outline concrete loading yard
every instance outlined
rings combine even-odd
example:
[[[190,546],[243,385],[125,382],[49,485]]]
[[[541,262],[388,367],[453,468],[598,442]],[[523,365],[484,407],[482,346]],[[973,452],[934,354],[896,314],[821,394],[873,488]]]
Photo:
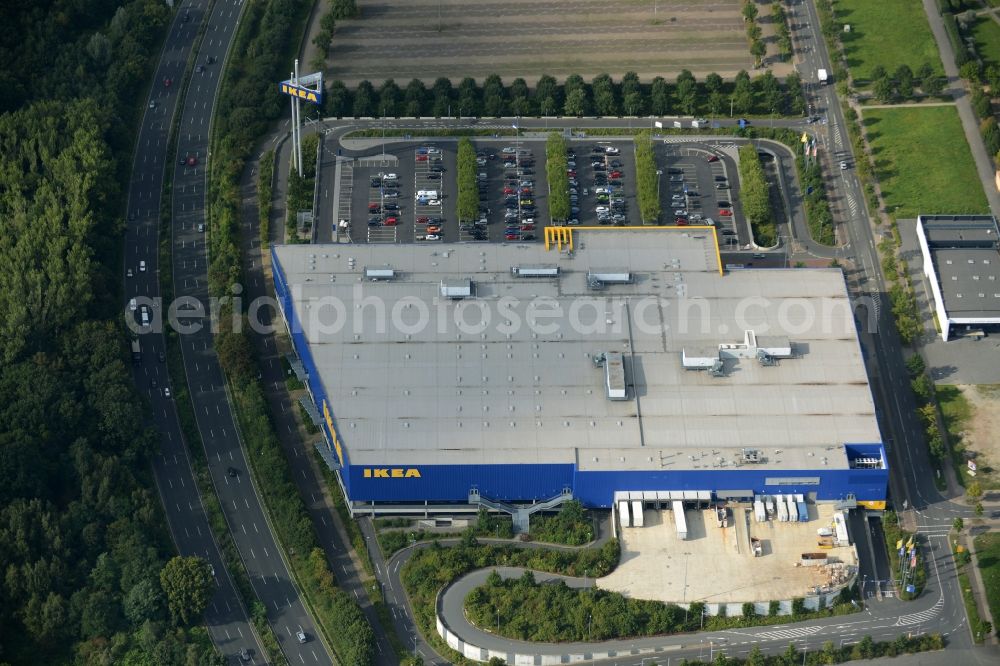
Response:
[[[600,588],[619,592],[631,597],[678,603],[701,601],[709,603],[783,600],[836,590],[857,570],[856,549],[850,545],[836,545],[835,511],[832,504],[808,504],[808,522],[779,522],[777,516],[765,522],[756,522],[752,503],[728,504],[726,527],[719,527],[719,516],[715,507],[685,510],[687,539],[680,539],[673,510],[647,508],[643,513],[642,527],[621,528],[622,553],[620,566],[610,575],[597,581]],[[760,556],[754,556],[751,539],[760,539]],[[829,532],[832,536],[819,536],[820,531]]]

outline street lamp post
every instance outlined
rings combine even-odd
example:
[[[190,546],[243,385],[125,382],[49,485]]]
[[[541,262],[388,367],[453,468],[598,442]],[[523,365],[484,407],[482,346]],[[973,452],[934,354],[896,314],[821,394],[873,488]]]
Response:
[[[588,613],[588,641],[592,640],[591,639],[592,627],[592,613]]]

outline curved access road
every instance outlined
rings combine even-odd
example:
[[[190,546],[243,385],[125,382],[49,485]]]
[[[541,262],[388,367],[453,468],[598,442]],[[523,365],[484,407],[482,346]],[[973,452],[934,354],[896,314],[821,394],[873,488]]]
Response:
[[[211,476],[231,533],[247,571],[256,596],[266,607],[268,620],[274,630],[282,651],[292,664],[325,665],[334,663],[301,599],[287,567],[254,484],[228,397],[225,380],[213,346],[213,336],[209,322],[210,304],[207,281],[208,256],[205,205],[209,137],[224,65],[246,0],[215,0],[210,15],[206,18],[202,42],[195,57],[179,126],[173,190],[172,253],[174,295],[181,307],[194,308],[195,315],[184,320],[193,326],[178,334],[190,393]],[[298,630],[305,632],[306,642],[296,639]]]
[[[133,365],[133,375],[136,385],[150,405],[152,424],[160,434],[160,449],[152,459],[153,472],[172,536],[180,555],[203,557],[211,563],[215,573],[217,588],[205,612],[204,619],[213,642],[230,663],[240,663],[239,652],[246,649],[253,663],[264,664],[260,643],[215,541],[196,483],[174,403],[162,391],[171,381],[158,356],[166,351],[162,329],[140,329],[141,361]],[[126,301],[134,299],[155,314],[159,309],[158,239],[161,197],[166,166],[169,135],[178,105],[180,86],[199,24],[204,16],[206,0],[189,2],[175,17],[167,34],[138,134],[128,192],[127,221],[124,242],[124,293]],[[136,314],[126,307],[126,318]],[[179,85],[163,86],[167,79]],[[146,270],[139,270],[141,260],[145,262]],[[185,10],[190,18],[183,20]]]
[[[944,540],[934,540],[927,549],[930,557],[928,582],[923,595],[914,602],[902,602],[894,599],[870,600],[865,610],[851,615],[769,626],[654,637],[582,643],[535,643],[504,638],[470,624],[464,615],[464,600],[470,590],[484,583],[492,568],[476,570],[458,579],[446,588],[439,599],[438,613],[451,632],[471,644],[505,654],[508,663],[515,663],[515,655],[533,655],[536,664],[545,656],[553,660],[558,655],[581,655],[580,661],[601,661],[611,659],[620,666],[642,666],[649,663],[651,656],[678,658],[708,657],[710,648],[715,654],[722,651],[731,657],[746,655],[755,644],[768,653],[780,653],[792,642],[799,648],[817,649],[828,640],[836,645],[855,642],[867,634],[878,640],[889,640],[901,634],[938,632],[947,638],[950,650],[967,656],[967,663],[989,663],[995,654],[971,648],[964,611],[950,553]],[[417,544],[395,554],[387,563],[388,589],[402,592],[393,597],[404,603],[408,621],[413,616],[401,581],[401,571],[415,551],[430,544]],[[537,581],[559,579],[574,587],[591,587],[594,581],[533,572]],[[524,569],[500,568],[501,576],[519,577]],[[424,653],[426,663],[444,664],[449,663],[436,655],[431,659]],[[518,545],[524,547],[540,547],[531,543]]]

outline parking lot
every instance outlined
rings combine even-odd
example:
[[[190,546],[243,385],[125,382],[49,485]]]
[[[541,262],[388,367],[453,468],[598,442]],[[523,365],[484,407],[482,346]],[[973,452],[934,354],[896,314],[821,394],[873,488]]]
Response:
[[[457,216],[457,141],[441,140],[403,146],[387,145],[385,152],[356,159],[353,171],[353,187],[347,192],[352,210],[350,236],[351,242],[366,243],[537,241],[544,237],[544,227],[549,223],[549,193],[545,167],[545,139],[534,137],[475,139],[480,207],[479,218],[460,225]],[[734,249],[747,242],[737,199],[738,185],[735,166],[722,147],[659,142],[653,148],[660,174],[661,222],[668,225],[716,224],[723,248]],[[574,138],[568,141],[571,218],[554,224],[641,226],[636,188],[634,144],[631,138],[609,140]]]

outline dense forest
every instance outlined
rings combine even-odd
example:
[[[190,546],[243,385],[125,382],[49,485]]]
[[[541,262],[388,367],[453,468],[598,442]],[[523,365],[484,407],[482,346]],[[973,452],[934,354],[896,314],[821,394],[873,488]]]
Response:
[[[134,137],[146,88],[171,14],[162,0],[36,0],[0,3],[0,501],[0,664],[222,664],[202,629],[185,626],[192,620],[172,612],[160,576],[173,552],[148,463],[157,439],[144,425],[143,413],[126,365],[119,282],[124,199]]]

